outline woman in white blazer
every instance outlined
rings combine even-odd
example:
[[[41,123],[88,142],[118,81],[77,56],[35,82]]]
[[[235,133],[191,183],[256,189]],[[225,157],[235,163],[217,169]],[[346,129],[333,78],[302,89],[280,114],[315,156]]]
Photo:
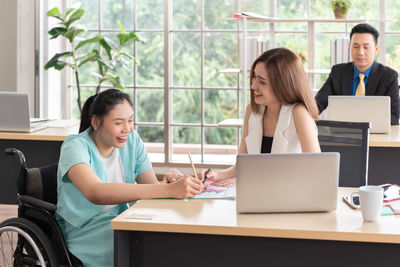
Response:
[[[314,120],[318,119],[318,109],[301,62],[296,54],[285,48],[275,48],[265,52],[255,60],[250,71],[251,102],[247,107],[244,120],[243,132],[239,149],[239,154],[279,153],[320,152],[317,127]],[[211,184],[225,186],[236,183],[236,165],[222,171],[209,173],[207,176]]]

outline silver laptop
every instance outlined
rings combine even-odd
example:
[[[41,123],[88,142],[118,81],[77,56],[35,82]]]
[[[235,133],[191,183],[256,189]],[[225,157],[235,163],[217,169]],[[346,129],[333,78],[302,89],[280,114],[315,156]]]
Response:
[[[389,96],[328,96],[328,120],[359,122],[371,122],[371,126],[370,133],[390,133],[391,117],[390,106],[391,104]]]
[[[39,130],[45,128],[46,124],[41,123],[38,121],[31,123],[30,119],[29,110],[29,101],[27,93],[5,92],[0,92],[0,131],[25,132],[31,132]]]
[[[340,155],[336,152],[328,152],[324,153],[302,153],[280,154],[245,154],[237,155],[237,199],[237,212],[244,213],[296,212],[310,212],[331,211],[336,209],[337,205],[337,199]]]

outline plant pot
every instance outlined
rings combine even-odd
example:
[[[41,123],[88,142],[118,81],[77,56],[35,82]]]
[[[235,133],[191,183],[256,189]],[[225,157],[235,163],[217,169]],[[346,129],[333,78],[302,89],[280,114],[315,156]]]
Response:
[[[341,7],[336,7],[334,10],[334,15],[336,19],[346,19],[347,17],[347,12],[348,12],[347,8],[345,9],[344,9]]]

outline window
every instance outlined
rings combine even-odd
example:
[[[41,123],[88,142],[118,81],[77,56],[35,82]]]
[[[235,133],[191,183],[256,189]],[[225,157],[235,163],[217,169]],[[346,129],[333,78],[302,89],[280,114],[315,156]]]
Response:
[[[230,0],[151,0],[147,1],[129,0],[110,0],[88,1],[70,0],[69,5],[79,4],[86,11],[83,22],[88,30],[88,37],[99,33],[112,39],[119,30],[116,20],[121,21],[127,31],[135,30],[142,41],[129,47],[130,52],[140,60],[140,65],[131,64],[131,71],[121,70],[127,93],[131,95],[134,105],[136,129],[144,141],[152,162],[175,164],[188,162],[186,152],[190,151],[196,163],[213,164],[233,164],[240,140],[241,127],[221,127],[218,123],[225,119],[242,117],[242,93],[243,79],[240,73],[221,73],[220,69],[239,68],[238,48],[243,28],[240,22],[223,20],[239,10],[253,12],[279,18],[333,18],[333,13],[325,0],[256,0],[252,1]],[[268,23],[248,22],[248,36],[260,36],[276,46],[285,46],[306,55],[310,59],[305,65],[313,89],[319,89],[327,78],[330,68],[330,40],[339,37],[348,37],[349,31],[356,23],[315,23],[315,34],[311,33],[309,22],[289,22]],[[388,20],[396,17],[400,9],[395,0],[375,1],[360,0],[354,2],[349,14],[349,18],[367,18],[380,32],[381,49],[379,58],[380,62],[400,71],[400,22]],[[91,74],[96,66],[87,65],[82,73],[83,101],[95,92],[96,78]],[[77,118],[79,113],[75,103],[76,91],[74,80],[70,78],[69,85],[71,94],[72,116]],[[315,54],[312,58],[308,55],[310,51]],[[105,84],[103,88],[111,87]]]

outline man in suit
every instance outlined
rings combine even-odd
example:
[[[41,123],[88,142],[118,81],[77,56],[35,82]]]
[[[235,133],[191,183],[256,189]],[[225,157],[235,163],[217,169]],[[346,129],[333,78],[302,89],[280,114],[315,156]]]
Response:
[[[398,75],[396,71],[375,61],[375,57],[379,49],[378,40],[379,33],[375,28],[368,24],[359,24],[354,26],[350,34],[350,53],[354,62],[334,65],[327,80],[316,96],[316,101],[320,112],[327,108],[329,95],[367,95],[390,96],[391,100],[391,125],[399,125],[399,94]]]

